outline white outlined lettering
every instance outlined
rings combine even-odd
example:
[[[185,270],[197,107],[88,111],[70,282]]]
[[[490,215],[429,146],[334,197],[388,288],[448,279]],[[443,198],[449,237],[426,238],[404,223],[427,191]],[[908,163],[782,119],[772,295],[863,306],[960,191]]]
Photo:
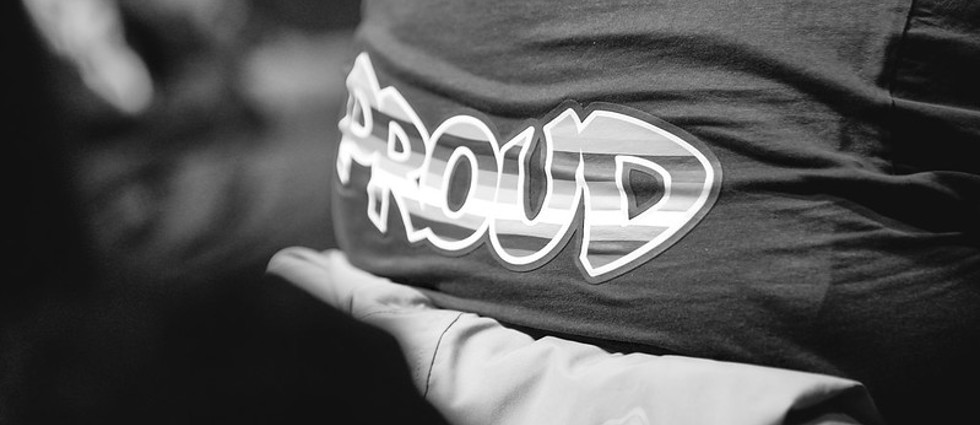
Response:
[[[393,87],[381,87],[367,53],[360,54],[347,80],[350,97],[347,114],[339,123],[343,136],[338,150],[337,169],[340,184],[349,185],[352,165],[370,168],[371,174],[365,188],[368,200],[367,216],[379,231],[386,234],[392,214],[391,199],[411,243],[427,242],[445,253],[462,252],[484,243],[507,269],[518,271],[535,269],[555,258],[576,232],[581,241],[577,259],[586,281],[599,284],[637,267],[661,253],[697,224],[714,203],[721,183],[721,166],[706,148],[689,135],[653,117],[613,104],[592,104],[585,110],[573,104],[556,110],[557,115],[545,122],[538,121],[507,140],[501,140],[490,124],[474,116],[456,115],[442,121],[431,134],[409,102]],[[526,190],[533,171],[545,181],[537,202],[540,208],[533,218],[528,216],[531,194]],[[461,205],[450,207],[450,187],[463,187]],[[465,181],[453,171],[464,161],[469,180]],[[543,158],[538,164],[529,161],[535,150]],[[645,176],[644,184],[634,182],[631,176]]]

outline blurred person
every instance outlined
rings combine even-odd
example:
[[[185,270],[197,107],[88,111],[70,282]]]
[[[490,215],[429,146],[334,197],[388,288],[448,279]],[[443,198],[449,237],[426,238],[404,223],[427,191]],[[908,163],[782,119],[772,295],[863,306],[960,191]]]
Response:
[[[91,226],[92,215],[112,215],[87,206],[92,175],[112,182],[114,170],[79,171],[95,152],[109,152],[121,158],[152,163],[178,151],[190,155],[206,145],[229,142],[221,136],[255,133],[265,124],[235,85],[239,52],[219,21],[234,16],[216,14],[209,7],[240,2],[25,1],[3,3],[4,51],[17,65],[6,67],[4,77],[12,92],[5,99],[6,130],[15,166],[5,168],[5,188],[10,197],[12,237],[5,238],[11,271],[0,285],[0,424],[120,423],[280,423],[348,421],[352,423],[413,422],[440,424],[443,419],[412,390],[407,368],[391,336],[339,314],[293,286],[263,279],[264,251],[277,249],[276,243],[257,244],[245,241],[256,254],[206,268],[187,260],[196,253],[180,246],[180,262],[159,261],[164,251],[154,246],[141,260],[169,264],[169,271],[127,261],[98,243],[102,229]],[[116,216],[116,226],[139,228],[141,235],[115,241],[117,251],[144,249],[146,234],[160,231],[157,219],[134,223],[124,220],[159,206],[138,198],[135,213]],[[201,244],[243,236],[213,222],[210,235],[194,235]],[[172,211],[163,210],[161,222],[187,225]],[[253,213],[254,203],[237,201],[238,214]],[[145,175],[138,173],[122,184],[145,184]],[[270,236],[283,228],[270,225],[264,228]],[[146,164],[101,164],[137,168]]]

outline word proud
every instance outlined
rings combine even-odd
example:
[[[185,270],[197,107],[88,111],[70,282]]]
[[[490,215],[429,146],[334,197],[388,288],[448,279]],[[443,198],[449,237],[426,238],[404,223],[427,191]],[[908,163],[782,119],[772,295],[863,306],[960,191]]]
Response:
[[[701,150],[669,130],[670,126],[640,112],[613,105],[592,105],[584,113],[574,106],[559,110],[545,124],[536,121],[507,140],[502,140],[487,122],[470,115],[456,115],[442,121],[431,132],[405,98],[392,86],[381,88],[368,55],[361,53],[346,81],[350,96],[346,114],[339,124],[343,134],[338,153],[337,168],[340,183],[349,186],[352,165],[370,168],[370,177],[365,188],[368,200],[367,216],[380,232],[387,233],[390,219],[400,219],[411,243],[426,241],[443,252],[454,253],[486,244],[505,267],[517,271],[533,270],[554,258],[576,234],[581,238],[577,257],[586,281],[601,283],[630,270],[658,255],[693,227],[714,203],[721,180],[721,168],[706,149]],[[392,217],[392,199],[398,212]]]

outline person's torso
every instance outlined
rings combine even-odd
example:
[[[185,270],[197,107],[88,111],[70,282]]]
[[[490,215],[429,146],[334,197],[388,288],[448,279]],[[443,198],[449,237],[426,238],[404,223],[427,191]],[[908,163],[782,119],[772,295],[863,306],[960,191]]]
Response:
[[[441,305],[488,315],[509,324],[569,336],[631,344],[638,350],[687,354],[876,379],[878,374],[914,362],[937,364],[958,356],[963,339],[977,341],[980,270],[980,164],[968,154],[980,141],[980,91],[972,81],[980,70],[980,6],[947,3],[861,2],[760,1],[754,2],[495,2],[489,1],[368,1],[347,83],[350,95],[339,149],[332,210],[339,244],[359,267],[402,283],[428,288]]]

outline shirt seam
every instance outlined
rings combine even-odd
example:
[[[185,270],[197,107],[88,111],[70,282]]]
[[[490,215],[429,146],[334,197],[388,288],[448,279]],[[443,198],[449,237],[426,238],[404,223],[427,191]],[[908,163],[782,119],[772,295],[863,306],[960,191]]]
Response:
[[[894,94],[897,77],[901,66],[901,62],[903,57],[907,39],[912,23],[913,15],[919,0],[910,0],[903,28],[897,42],[891,68],[888,73],[886,89],[889,99],[889,105],[893,111],[896,107],[895,97]]]
[[[442,332],[439,337],[434,348],[427,374],[423,394],[423,398],[427,397],[430,387],[434,366],[438,354],[442,344],[443,339],[448,332],[460,319],[464,313],[459,313],[446,327]]]

